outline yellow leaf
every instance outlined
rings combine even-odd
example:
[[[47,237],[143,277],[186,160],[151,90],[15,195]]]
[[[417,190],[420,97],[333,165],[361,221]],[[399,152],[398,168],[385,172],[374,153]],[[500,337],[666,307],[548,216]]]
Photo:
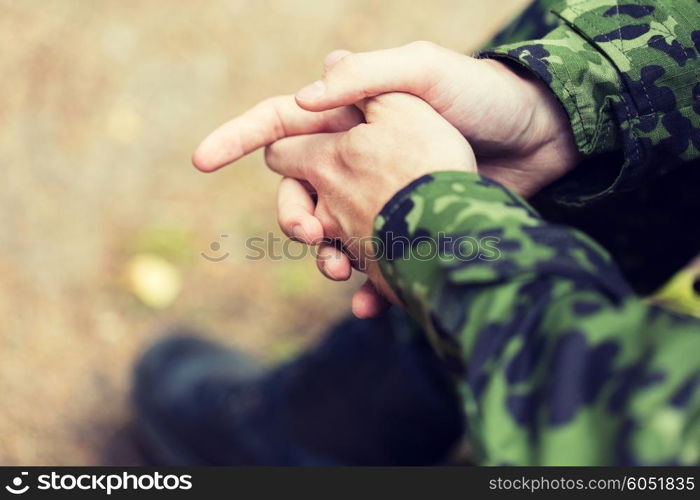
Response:
[[[182,286],[180,273],[176,267],[160,257],[150,254],[140,254],[133,257],[128,261],[126,269],[128,284],[131,292],[146,305],[155,309],[164,309],[171,305],[180,292]]]

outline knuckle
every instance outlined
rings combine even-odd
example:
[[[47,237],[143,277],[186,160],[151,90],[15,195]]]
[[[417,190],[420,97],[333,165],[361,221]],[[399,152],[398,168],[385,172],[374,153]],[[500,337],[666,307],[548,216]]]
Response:
[[[317,254],[316,260],[316,264],[318,269],[324,276],[328,277],[328,274],[326,272],[326,261],[327,259],[325,255],[321,249]]]
[[[363,139],[364,133],[359,130],[353,129],[342,136],[338,146],[338,153],[342,164],[349,166],[356,164],[364,155],[364,141]]]
[[[316,211],[314,215],[319,221],[323,229],[324,237],[323,243],[333,246],[335,242],[341,235],[342,231],[338,222],[328,211],[322,208],[322,209]]]
[[[339,73],[348,74],[354,74],[358,65],[358,54],[348,54],[338,61],[334,67],[329,73],[329,76]]]
[[[280,228],[285,234],[289,235],[290,231],[293,226],[293,221],[289,217],[285,215],[281,212],[278,213],[277,221]]]
[[[273,168],[273,165],[276,163],[278,155],[277,154],[277,149],[274,144],[272,144],[265,147],[264,152],[264,160],[268,167]]]
[[[296,224],[296,222],[290,218],[286,218],[280,215],[278,218],[278,224],[282,232],[289,237],[293,236],[292,230]]]
[[[398,99],[402,99],[403,94],[397,93],[390,93],[386,94],[381,94],[373,97],[367,102],[371,104],[372,108],[375,113],[385,111],[394,102]]]
[[[279,95],[271,97],[265,99],[258,104],[259,109],[267,115],[274,130],[274,135],[279,138],[287,135],[285,128],[284,120],[282,118],[285,109],[287,109],[294,100],[294,96],[288,95]]]
[[[297,218],[294,212],[285,206],[281,206],[277,212],[277,221],[281,229],[286,233],[297,223]]]
[[[424,40],[418,40],[410,43],[405,46],[414,51],[425,54],[432,54],[438,50],[439,46],[432,42]]]
[[[447,67],[453,67],[454,62],[449,57],[450,51],[441,46],[429,41],[420,40],[410,43],[406,47],[413,52],[412,58],[419,61],[424,70],[423,77],[416,82],[415,92],[422,92],[434,85],[436,81],[444,72]]]

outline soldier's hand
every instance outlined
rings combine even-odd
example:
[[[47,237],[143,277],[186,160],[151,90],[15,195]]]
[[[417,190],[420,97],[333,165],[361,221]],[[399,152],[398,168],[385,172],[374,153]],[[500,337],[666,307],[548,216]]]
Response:
[[[286,136],[346,129],[360,121],[352,104],[362,98],[392,91],[401,91],[417,95],[427,102],[462,133],[472,144],[479,161],[479,171],[527,198],[577,165],[578,158],[569,122],[554,96],[545,85],[517,73],[497,61],[476,59],[424,42],[415,42],[404,47],[352,55],[346,51],[334,51],[324,61],[326,72],[322,80],[299,92],[296,107],[289,96],[266,100],[251,111],[223,126],[204,141],[193,157],[195,165],[205,171],[214,170],[259,147]],[[280,225],[285,234],[308,243],[314,243],[324,238],[322,224],[313,216],[314,202],[305,185],[289,178],[281,183],[278,199]],[[344,280],[350,276],[350,263],[346,256],[332,247],[324,247],[321,252],[325,259],[318,264],[323,273],[331,279]],[[381,302],[369,288],[355,298],[359,309],[371,315],[381,309]]]
[[[294,120],[307,112],[289,107],[285,99],[273,101],[276,108],[270,111],[270,102],[255,108],[227,125],[206,139],[195,154],[194,162],[201,170],[214,170],[267,143],[265,158],[269,167],[285,178],[281,186],[281,194],[295,200],[296,217],[307,222],[304,231],[313,240],[322,237],[337,239],[342,243],[354,266],[368,273],[371,282],[362,288],[353,299],[353,312],[360,317],[375,315],[382,306],[374,287],[383,295],[396,301],[371,254],[370,240],[374,218],[391,196],[411,181],[425,174],[440,170],[461,170],[476,171],[476,160],[471,148],[463,136],[421,99],[402,93],[390,93],[356,103],[363,113],[358,117],[356,108],[341,108],[336,116],[318,117],[314,128]],[[323,121],[327,118],[344,121],[345,131],[336,131]],[[260,120],[274,120],[285,125],[272,132],[275,127],[255,125]],[[309,191],[316,192],[316,203],[310,198]],[[325,254],[321,252],[319,261],[325,260]]]
[[[570,124],[564,111],[551,90],[534,78],[517,72],[497,60],[477,59],[444,48],[429,42],[420,41],[396,48],[355,54],[344,51],[334,51],[324,60],[325,73],[321,79],[299,91],[295,97],[302,108],[312,111],[321,111],[352,104],[364,98],[395,91],[414,94],[428,103],[469,140],[479,161],[479,173],[495,179],[526,198],[532,195],[573,168],[579,160]]]
[[[283,138],[266,147],[265,158],[268,167],[285,177],[307,182],[318,195],[313,215],[320,223],[326,237],[339,240],[355,267],[367,273],[374,288],[393,302],[397,300],[383,278],[378,266],[371,239],[374,220],[385,203],[398,191],[416,178],[436,171],[455,170],[476,172],[476,161],[473,151],[463,136],[423,100],[404,93],[389,93],[357,102],[358,107],[363,111],[366,123],[359,124],[344,132],[324,133]],[[366,308],[375,304],[353,303],[353,310],[359,316],[366,316]],[[371,289],[364,289],[355,301],[362,302],[371,293]]]
[[[573,168],[579,160],[571,128],[565,112],[550,89],[532,77],[518,72],[495,60],[477,59],[445,49],[429,42],[415,42],[405,46],[372,52],[352,54],[347,51],[333,51],[324,61],[325,73],[321,79],[298,92],[295,99],[302,108],[313,111],[327,110],[386,92],[399,91],[414,94],[426,101],[470,141],[478,158],[480,173],[493,178],[525,197],[529,197]],[[327,248],[325,264],[321,271],[331,279],[346,279],[350,267],[341,254]],[[370,292],[362,300],[370,311],[380,310]],[[279,198],[289,205],[294,203],[294,197],[282,191]]]
[[[239,159],[248,154],[281,138],[306,134],[324,133],[347,130],[364,121],[361,111],[353,105],[324,112],[311,112],[303,110],[295,102],[293,95],[267,98],[243,114],[223,124],[205,138],[194,153],[192,159],[194,166],[203,172],[212,172]],[[324,240],[324,230],[319,220],[314,216],[315,202],[311,185],[290,177],[281,179],[278,196],[278,221],[282,230],[287,236],[309,244],[318,244]],[[348,256],[334,246],[322,245],[319,251],[318,267],[325,276],[336,281],[348,280],[353,269]],[[353,298],[353,311],[360,317],[373,317],[387,307],[386,302],[368,282],[356,292]]]

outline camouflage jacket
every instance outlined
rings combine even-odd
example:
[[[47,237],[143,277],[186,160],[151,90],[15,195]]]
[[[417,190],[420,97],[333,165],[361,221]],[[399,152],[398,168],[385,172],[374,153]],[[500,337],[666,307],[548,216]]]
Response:
[[[619,251],[611,238],[602,246],[580,230],[551,221],[575,207],[574,222],[597,200],[619,200],[620,206],[635,207],[624,194],[663,185],[656,178],[673,178],[677,170],[695,180],[700,146],[700,30],[700,4],[695,0],[670,0],[643,3],[603,0],[537,3],[500,38],[516,34],[537,39],[496,46],[485,55],[509,59],[532,70],[550,86],[570,116],[578,147],[590,163],[548,190],[542,203],[554,216],[544,216],[496,182],[465,172],[440,172],[416,180],[393,197],[374,221],[383,272],[437,350],[459,378],[470,439],[478,464],[700,464],[700,320],[657,307],[640,298],[614,260],[626,257],[621,250],[612,259],[605,246]],[[684,232],[698,233],[697,211],[683,219]],[[696,254],[700,245],[687,251]]]
[[[667,0],[650,2],[593,0],[575,1],[543,0],[534,3],[491,42],[484,55],[523,65],[548,84],[568,114],[578,147],[585,159],[584,164],[530,201],[546,219],[575,226],[593,237],[610,251],[635,290],[644,294],[652,293],[699,252],[700,234],[688,221],[700,214],[700,197],[696,195],[700,180],[700,55],[700,6],[696,0]]]

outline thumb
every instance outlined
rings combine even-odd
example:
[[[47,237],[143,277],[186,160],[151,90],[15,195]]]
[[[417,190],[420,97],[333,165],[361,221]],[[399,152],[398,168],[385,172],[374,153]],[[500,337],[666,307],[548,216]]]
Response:
[[[309,111],[321,111],[355,103],[365,98],[392,91],[410,93],[420,97],[433,87],[441,77],[439,68],[449,67],[449,65],[436,64],[437,60],[450,52],[429,42],[414,42],[401,47],[362,53],[349,53],[345,51],[333,51],[325,60],[326,71],[323,78],[301,89],[296,95],[296,102],[300,107]]]

